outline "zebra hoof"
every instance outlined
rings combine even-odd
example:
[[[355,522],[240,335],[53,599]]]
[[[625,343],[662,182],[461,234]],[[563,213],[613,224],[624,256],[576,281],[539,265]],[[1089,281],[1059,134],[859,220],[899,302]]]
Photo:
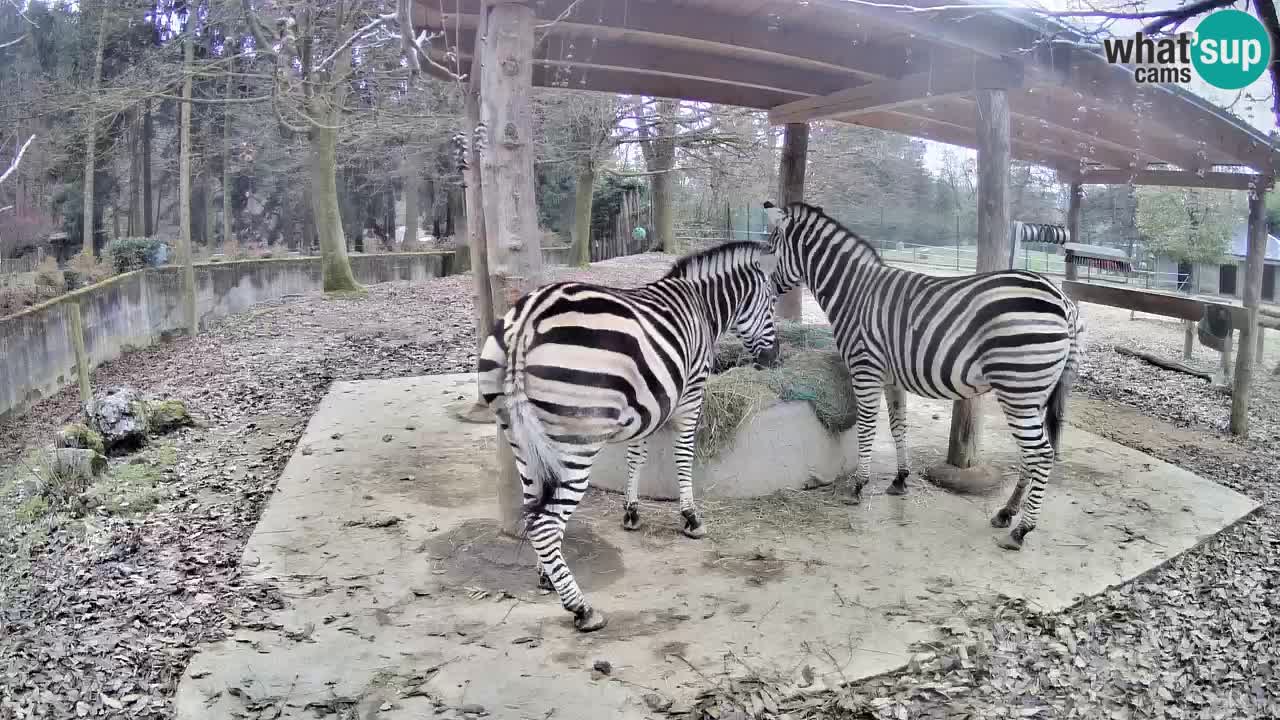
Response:
[[[862,504],[862,499],[861,492],[852,492],[842,495],[842,501],[844,505],[856,506]]]
[[[906,480],[910,472],[900,471],[895,478],[895,479],[887,489],[885,494],[896,496],[902,496],[907,494]]]
[[[538,584],[538,588],[544,590],[555,590],[554,586],[547,575],[541,571],[539,571]]]
[[[593,608],[589,608],[582,612],[575,614],[574,621],[574,625],[577,630],[584,633],[598,630],[604,628],[607,624],[607,618],[605,614]]]
[[[997,539],[996,543],[1000,547],[1007,550],[1018,551],[1022,549],[1026,531],[1021,530],[1021,528],[1016,528],[1007,536]]]
[[[641,526],[641,522],[638,513],[637,507],[627,507],[624,511],[624,516],[622,526],[625,530],[632,531],[638,530]]]
[[[684,516],[684,527],[680,530],[685,537],[700,540],[708,535],[706,526],[702,524],[702,520],[694,510],[681,510],[680,514]]]
[[[996,528],[1008,528],[1015,513],[1007,508],[1002,508],[990,520],[991,525]]]

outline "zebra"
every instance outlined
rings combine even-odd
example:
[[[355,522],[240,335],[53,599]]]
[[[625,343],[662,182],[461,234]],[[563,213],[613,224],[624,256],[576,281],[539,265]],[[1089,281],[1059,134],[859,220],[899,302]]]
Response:
[[[607,617],[588,603],[561,554],[565,526],[587,490],[591,465],[605,444],[628,443],[624,529],[639,528],[637,474],[647,459],[649,436],[669,423],[675,432],[674,450],[684,535],[697,540],[706,533],[693,499],[692,472],[696,433],[717,337],[726,330],[735,330],[759,365],[772,365],[777,358],[772,275],[778,259],[760,242],[731,242],[679,258],[662,279],[634,289],[617,289],[579,282],[545,284],[522,297],[494,326],[478,361],[477,380],[481,397],[493,408],[513,452],[523,486],[525,531],[539,559],[539,586],[554,589],[581,632],[603,628]]]
[[[764,203],[772,228],[768,242],[780,260],[774,275],[776,292],[784,293],[802,282],[807,285],[831,322],[836,343],[851,373],[856,401],[859,457],[848,502],[856,505],[867,482],[881,391],[886,398],[897,457],[897,474],[887,491],[890,495],[905,495],[910,466],[906,445],[905,392],[936,399],[967,399],[993,390],[1022,454],[1019,480],[1007,503],[990,519],[993,527],[1006,528],[1022,506],[1021,522],[998,545],[1016,551],[1034,528],[1050,471],[1061,447],[1061,431],[1070,385],[1082,362],[1084,325],[1075,303],[1047,278],[1032,272],[1009,270],[958,277],[937,277],[888,266],[870,244],[811,204],[791,203],[785,209]]]

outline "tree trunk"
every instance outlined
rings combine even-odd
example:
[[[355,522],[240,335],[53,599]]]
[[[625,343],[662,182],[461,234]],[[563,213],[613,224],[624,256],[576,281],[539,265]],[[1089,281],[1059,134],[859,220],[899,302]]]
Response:
[[[336,168],[337,125],[341,119],[347,80],[351,64],[351,52],[349,48],[339,53],[333,62],[332,79],[316,88],[311,104],[312,117],[318,122],[310,128],[312,203],[313,216],[319,239],[323,273],[323,290],[327,292],[359,290],[348,259],[337,189]],[[350,29],[339,21],[335,37],[345,37]]]
[[[788,123],[785,128],[781,160],[779,166],[779,197],[783,207],[792,202],[803,201],[807,158],[809,127],[807,123]],[[802,316],[803,287],[795,287],[778,299],[776,312],[780,318],[800,323]]]
[[[977,100],[978,194],[978,241],[976,273],[1008,269],[1010,233],[1008,188],[1010,156],[1010,116],[1006,90],[979,89]],[[980,455],[981,419],[980,397],[956,401],[953,405],[950,441],[948,451],[948,464],[965,469],[978,464]]]
[[[664,172],[657,175],[652,176],[651,188],[654,220],[653,221],[651,249],[655,250],[664,250],[669,253],[680,254],[683,248],[674,235],[674,217],[671,185],[673,178],[671,173]]]
[[[184,42],[184,55],[182,96],[183,101],[180,107],[180,134],[181,146],[179,160],[179,182],[180,226],[178,248],[178,258],[183,268],[183,298],[184,316],[189,336],[193,337],[198,333],[195,297],[195,281],[192,252],[191,193],[191,162],[192,80],[194,53],[194,40],[190,33]]]
[[[651,251],[664,250],[670,253],[681,253],[684,249],[674,236],[673,177],[672,171],[675,166],[678,102],[673,100],[659,100],[657,104],[656,118],[646,118],[638,105],[635,112],[642,141],[641,148],[651,177],[652,228]]]
[[[231,174],[231,117],[230,106],[224,106],[223,113],[223,125],[222,172],[222,228],[221,243],[224,247],[233,234],[233,211],[234,203]],[[234,93],[233,75],[227,74],[225,96],[229,101]],[[288,200],[286,196],[284,203],[287,207]]]
[[[336,180],[336,130],[313,126],[310,133],[311,175],[312,192],[311,196],[314,224],[318,237],[323,273],[323,288],[325,292],[355,291],[360,289],[354,278],[349,262],[338,200]],[[326,112],[323,123],[333,119]]]
[[[483,212],[489,237],[488,249],[494,315],[502,315],[521,296],[542,283],[542,255],[537,233],[537,211],[534,178],[531,93],[533,61],[533,9],[527,4],[504,3],[490,6],[480,73],[480,118],[492,134],[480,163],[484,189]],[[498,490],[502,529],[509,534],[521,533],[522,489],[507,442],[498,441],[501,470]]]
[[[151,237],[154,233],[154,220],[152,186],[152,173],[151,150],[153,131],[150,99],[146,99],[143,104],[142,143],[142,159],[141,176],[143,231],[144,236]]]
[[[406,159],[403,171],[404,225],[403,243],[415,243],[418,238],[418,229],[420,225],[419,195],[419,181],[422,168],[421,157],[416,153],[410,153]]]
[[[96,107],[98,88],[102,72],[107,18],[107,4],[103,2],[99,13],[95,55],[87,102],[87,120],[86,125],[83,208],[83,221],[82,252],[91,257],[94,256],[94,236],[96,228],[94,203],[96,166],[97,114]]]
[[[211,164],[206,162],[206,170],[204,174],[203,191],[204,206],[203,211],[202,245],[207,249],[213,248],[216,229],[216,222],[214,206],[214,190],[218,182],[213,175]]]
[[[586,268],[590,263],[590,250],[593,192],[596,173],[594,163],[589,154],[585,154],[577,163],[574,224],[572,234],[573,247],[571,254],[577,267]]]
[[[141,123],[140,114],[136,108],[130,115],[129,134],[129,152],[130,162],[128,186],[129,190],[127,232],[130,237],[136,237],[142,232],[143,228],[141,213],[141,193],[139,188],[141,171],[141,160],[139,156],[140,145]]]

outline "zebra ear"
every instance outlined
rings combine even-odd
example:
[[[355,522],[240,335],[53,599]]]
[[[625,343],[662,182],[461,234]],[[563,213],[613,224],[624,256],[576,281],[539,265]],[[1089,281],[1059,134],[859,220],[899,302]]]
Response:
[[[779,263],[780,257],[776,254],[769,251],[758,256],[756,265],[767,275],[772,275]]]

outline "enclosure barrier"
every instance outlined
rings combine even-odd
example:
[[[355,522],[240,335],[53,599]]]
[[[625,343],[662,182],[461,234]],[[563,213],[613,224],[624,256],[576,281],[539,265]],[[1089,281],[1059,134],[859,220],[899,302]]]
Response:
[[[0,320],[0,420],[5,420],[70,383],[80,383],[88,371],[133,349],[147,347],[184,328],[180,267],[169,266],[129,272],[62,296]],[[196,269],[198,315],[201,325],[241,311],[259,302],[322,289],[321,259],[300,257],[197,264]],[[437,252],[351,255],[350,262],[357,281],[365,285],[398,280],[419,281],[467,271],[470,257],[465,253]],[[75,341],[78,334],[83,343],[79,350]],[[77,363],[78,350],[85,360]]]

